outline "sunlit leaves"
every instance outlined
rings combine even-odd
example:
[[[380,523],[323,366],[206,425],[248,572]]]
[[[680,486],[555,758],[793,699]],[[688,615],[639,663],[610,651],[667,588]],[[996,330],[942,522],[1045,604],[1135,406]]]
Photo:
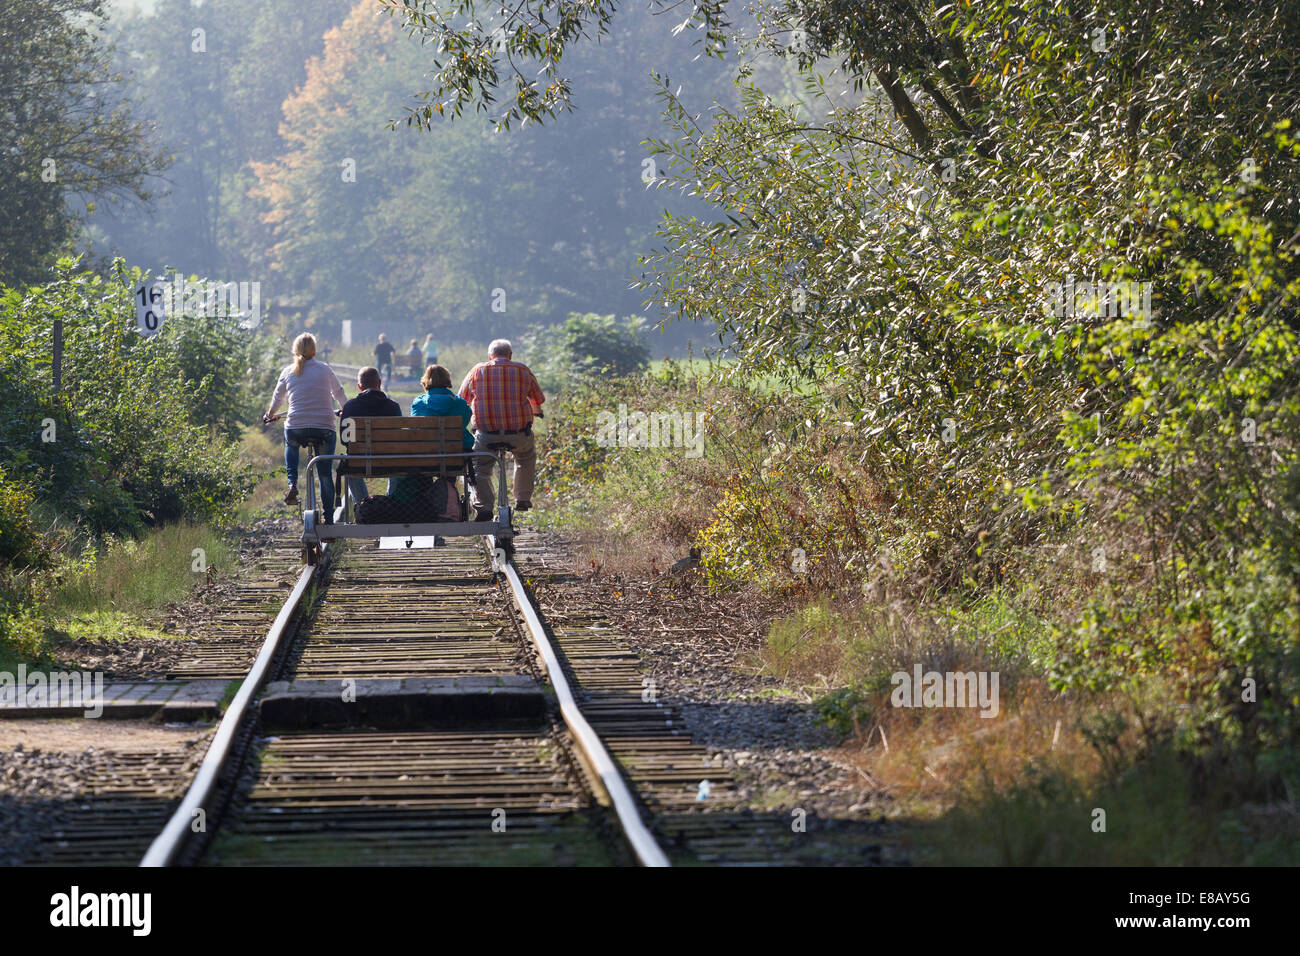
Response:
[[[679,317],[715,320],[747,368],[821,383],[826,419],[857,421],[866,459],[880,453],[960,477],[978,505],[971,514],[1034,535],[1006,498],[1078,520],[1145,511],[1163,531],[1159,546],[1196,552],[1207,539],[1226,549],[1242,534],[1279,538],[1270,521],[1295,530],[1296,506],[1260,509],[1248,502],[1274,499],[1295,449],[1273,444],[1267,456],[1229,437],[1247,407],[1274,420],[1272,435],[1287,433],[1296,413],[1296,268],[1283,240],[1296,234],[1297,210],[1293,140],[1274,131],[1285,63],[1294,58],[1296,18],[1222,14],[1174,4],[1098,4],[1073,20],[1058,3],[948,5],[925,24],[964,39],[972,88],[963,91],[925,54],[921,26],[886,24],[882,5],[846,3],[800,4],[818,24],[817,43],[836,38],[850,68],[870,70],[884,58],[911,84],[942,86],[965,105],[975,140],[955,138],[939,153],[961,155],[960,176],[945,190],[907,133],[870,101],[848,110],[813,101],[830,119],[814,124],[749,89],[741,112],[722,111],[703,129],[665,86],[665,112],[679,136],[655,146],[671,158],[678,188],[694,187],[717,207],[716,221],[665,220],[662,249],[646,257],[646,286]],[[1157,316],[1091,314],[1084,298],[1066,315],[1050,316],[1042,304],[1046,285],[1067,279],[1151,284]],[[916,519],[931,520],[947,511],[946,489],[884,459]],[[1276,177],[1267,186],[1241,182],[1235,171],[1245,155]],[[941,131],[951,117],[918,94],[920,119]],[[934,423],[943,416],[960,423],[963,440],[945,447]],[[1300,570],[1287,548],[1278,560]]]

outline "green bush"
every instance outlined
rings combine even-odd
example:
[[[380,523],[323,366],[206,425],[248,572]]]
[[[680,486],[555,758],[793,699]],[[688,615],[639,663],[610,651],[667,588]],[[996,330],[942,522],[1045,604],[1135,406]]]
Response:
[[[817,722],[839,736],[846,737],[851,733],[861,731],[864,725],[868,726],[879,703],[878,698],[870,698],[857,688],[852,686],[834,689],[817,700],[815,711]]]
[[[240,327],[238,316],[185,315],[165,323],[159,335],[158,345],[172,353],[188,386],[188,418],[196,426],[214,428],[223,439],[237,440],[244,424],[257,418],[261,410],[256,406],[270,394],[270,386],[265,389],[266,396],[256,395],[249,386],[252,370],[278,369],[282,365],[266,354],[266,336],[255,335]]]
[[[57,279],[45,286],[0,291],[0,467],[31,488],[37,499],[81,523],[88,534],[138,532],[142,527],[179,519],[224,521],[252,486],[254,475],[237,461],[236,425],[249,416],[250,399],[239,388],[256,341],[222,320],[172,319],[156,337],[144,338],[137,333],[131,290],[142,274],[118,264],[112,279],[76,271],[74,262],[63,260]],[[63,320],[63,387],[60,395],[53,395],[50,370],[54,319]]]
[[[858,30],[839,4],[827,5],[815,55],[840,54],[852,75],[890,85],[878,64],[893,63],[900,79],[895,91],[915,112],[838,104],[833,89],[808,78],[808,102],[792,106],[749,87],[738,110],[718,108],[705,128],[664,81],[664,104],[675,135],[651,146],[667,160],[663,188],[705,189],[714,215],[663,219],[663,251],[644,257],[643,288],[677,318],[716,321],[744,371],[821,385],[770,467],[738,469],[701,540],[702,566],[717,585],[755,578],[779,585],[790,547],[806,551],[807,581],[847,589],[851,553],[895,565],[893,580],[917,597],[930,588],[971,598],[1009,581],[1049,580],[1059,598],[1060,651],[1035,655],[1070,692],[1120,687],[1146,690],[1151,746],[1174,743],[1208,775],[1235,759],[1255,769],[1241,778],[1246,791],[1294,797],[1297,732],[1297,608],[1300,587],[1300,259],[1296,255],[1300,142],[1288,111],[1275,109],[1287,63],[1297,62],[1296,21],[1285,3],[1270,18],[1235,6],[1124,2],[1082,5],[1068,18],[1057,3],[933,5],[906,28]],[[1141,38],[1108,57],[1080,56],[1078,23],[1141,23]],[[891,23],[886,4],[864,3],[864,22]],[[933,56],[933,36],[953,38],[953,47]],[[1109,122],[1116,103],[1125,103],[1129,123]],[[1258,701],[1243,701],[1244,682],[1253,681]]]
[[[0,466],[0,568],[5,566],[26,569],[45,567],[49,562],[49,556],[44,544],[45,540],[35,525],[31,513],[34,497],[29,489],[10,479]]]
[[[535,327],[524,338],[530,364],[545,390],[559,390],[586,379],[628,376],[643,372],[649,366],[650,352],[641,318],[634,316],[619,318],[612,314],[570,313],[566,321],[557,327]]]
[[[1050,671],[1055,687],[1063,691],[1124,689],[1147,700],[1152,739],[1175,743],[1209,772],[1231,765],[1231,776],[1246,798],[1289,798],[1300,790],[1300,722],[1296,705],[1300,698],[1300,602],[1291,584],[1245,554],[1241,565],[1253,571],[1246,579],[1226,575],[1169,604],[1115,605],[1099,596],[1086,607],[1079,621],[1061,631],[1061,653]]]
[[[51,563],[50,550],[32,515],[34,500],[31,490],[7,476],[4,469],[0,467],[0,667],[13,653],[25,658],[37,656],[40,647],[34,637],[38,630],[36,626],[36,598],[33,582],[34,573],[47,568]]]

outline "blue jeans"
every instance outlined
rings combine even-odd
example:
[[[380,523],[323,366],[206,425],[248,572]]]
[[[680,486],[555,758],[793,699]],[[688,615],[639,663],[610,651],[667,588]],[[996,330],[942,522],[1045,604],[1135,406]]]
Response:
[[[299,473],[299,442],[313,440],[317,443],[319,455],[333,455],[337,436],[333,429],[317,428],[293,428],[285,430],[285,461],[290,487],[296,486]],[[332,462],[325,462],[318,466],[321,494],[320,500],[324,523],[329,524],[333,522],[334,495],[333,472]]]

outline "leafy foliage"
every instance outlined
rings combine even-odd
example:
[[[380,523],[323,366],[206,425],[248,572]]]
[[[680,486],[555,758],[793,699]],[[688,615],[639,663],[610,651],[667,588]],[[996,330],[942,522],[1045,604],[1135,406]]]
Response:
[[[187,385],[189,416],[194,425],[213,428],[227,440],[237,440],[244,424],[257,418],[263,393],[271,392],[265,381],[266,369],[276,369],[276,359],[285,351],[271,352],[278,339],[272,334],[252,334],[241,326],[237,316],[188,314],[165,323],[160,334],[160,343],[172,352]],[[255,378],[255,370],[263,372],[261,378]]]
[[[804,66],[836,61],[859,94],[845,98],[810,71],[803,104],[787,105],[748,85],[739,109],[717,108],[708,122],[666,82],[661,95],[676,136],[653,144],[670,169],[660,184],[709,201],[711,216],[666,216],[641,285],[677,318],[716,322],[738,361],[731,374],[816,384],[791,433],[766,436],[808,454],[778,454],[827,486],[836,478],[816,463],[854,462],[873,492],[864,498],[846,481],[837,520],[864,553],[899,557],[922,586],[975,590],[997,585],[1007,565],[1045,568],[1044,553],[1084,587],[1081,607],[1062,607],[1057,689],[1159,688],[1178,704],[1161,728],[1206,767],[1240,760],[1255,795],[1295,794],[1300,770],[1290,758],[1299,732],[1295,609],[1300,598],[1300,462],[1294,437],[1300,424],[1300,266],[1300,146],[1294,73],[1300,42],[1300,3],[1282,0],[1245,7],[1123,0],[951,3],[796,0],[775,10],[805,33]],[[800,538],[797,502],[774,498],[765,471],[743,472],[719,502],[702,563],[711,571],[774,574]],[[810,564],[841,564],[831,541],[813,539]],[[1245,594],[1243,580],[1261,581],[1264,596]]]
[[[30,490],[9,479],[0,467],[0,565],[16,566],[22,568],[38,568],[47,563],[48,557],[43,540],[32,517],[32,506],[35,498]]]
[[[498,129],[505,130],[516,124],[538,123],[572,109],[572,82],[560,72],[564,59],[575,59],[569,48],[583,40],[606,36],[617,5],[613,0],[526,0],[509,11],[472,0],[461,0],[451,5],[435,0],[379,0],[391,16],[400,19],[402,27],[434,50],[431,75],[434,85],[408,113],[408,121],[428,128],[436,117],[461,115],[468,106],[487,113],[494,106],[501,85],[509,85],[514,95],[493,116]],[[723,46],[721,12],[726,0],[706,0],[695,5],[687,20],[673,31],[674,35],[688,24],[703,28],[709,52],[717,53]],[[659,12],[676,6],[660,1]]]
[[[707,197],[726,214],[717,221],[666,219],[647,285],[682,317],[718,320],[746,370],[822,381],[820,422],[847,422],[843,436],[904,518],[938,541],[937,559],[958,576],[984,548],[1038,546],[1087,529],[1126,527],[1111,556],[1141,552],[1173,596],[1197,566],[1229,573],[1245,542],[1265,544],[1277,570],[1295,582],[1294,450],[1297,269],[1296,141],[1270,104],[1279,60],[1291,54],[1295,18],[1187,11],[1182,5],[1108,4],[1085,19],[1131,39],[1105,51],[1094,51],[1056,5],[1043,3],[1014,20],[1003,4],[943,8],[922,23],[941,49],[958,40],[973,65],[953,98],[974,110],[961,124],[935,102],[914,106],[920,129],[902,121],[882,81],[860,106],[824,107],[821,120],[803,119],[750,88],[742,113],[725,112],[705,131],[666,88],[664,98],[680,139],[658,147],[675,162],[677,186]],[[1048,289],[1069,279],[1150,282],[1157,316],[1092,314],[1082,295],[1058,316],[1043,307]],[[860,37],[848,60],[878,65],[891,55],[901,75],[922,88],[954,79],[914,51],[907,36]],[[1244,35],[1253,42],[1234,45],[1231,71],[1209,54],[1213,38]],[[1230,73],[1250,89],[1239,97],[1221,88]],[[1125,125],[1106,122],[1116,103],[1127,104]]]
[[[614,315],[587,314],[571,314],[558,331],[559,348],[575,374],[630,375],[644,370],[649,362],[650,352],[645,342],[642,321],[634,315],[617,320]]]
[[[166,333],[145,340],[137,334],[130,290],[142,276],[121,267],[112,280],[75,270],[74,263],[64,261],[55,282],[26,290],[0,290],[0,380],[6,400],[0,461],[8,475],[31,485],[39,499],[82,522],[89,533],[128,532],[184,517],[219,521],[225,518],[251,486],[252,476],[237,463],[237,446],[214,429],[232,430],[242,402],[230,398],[237,385],[235,365],[218,363],[197,380],[186,378],[187,362],[192,373],[205,372],[197,363],[206,352],[221,353],[232,344],[228,327],[211,347],[198,343],[217,325],[174,318]],[[52,322],[64,320],[64,391],[57,397],[51,391]]]
[[[2,0],[0,8],[0,130],[4,144],[0,160],[0,285],[40,282],[73,237],[75,220],[69,199],[77,197],[93,205],[93,199],[149,198],[143,186],[145,176],[163,169],[163,159],[146,146],[147,130],[121,98],[101,36],[105,12],[103,0]]]
[[[527,334],[526,349],[534,371],[545,388],[557,389],[567,387],[587,378],[634,375],[645,370],[649,364],[650,350],[645,340],[644,325],[638,316],[617,318],[613,315],[571,313],[564,323],[556,327],[536,327]]]

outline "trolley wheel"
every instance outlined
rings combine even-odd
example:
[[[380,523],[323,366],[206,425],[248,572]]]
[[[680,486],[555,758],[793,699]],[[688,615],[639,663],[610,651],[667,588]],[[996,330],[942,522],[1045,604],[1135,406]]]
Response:
[[[319,551],[318,546],[303,546],[301,552],[302,560],[304,565],[315,566],[319,560]]]
[[[496,540],[496,549],[503,551],[505,555],[508,559],[512,559],[515,555],[515,547],[512,538],[504,538],[498,537]]]

